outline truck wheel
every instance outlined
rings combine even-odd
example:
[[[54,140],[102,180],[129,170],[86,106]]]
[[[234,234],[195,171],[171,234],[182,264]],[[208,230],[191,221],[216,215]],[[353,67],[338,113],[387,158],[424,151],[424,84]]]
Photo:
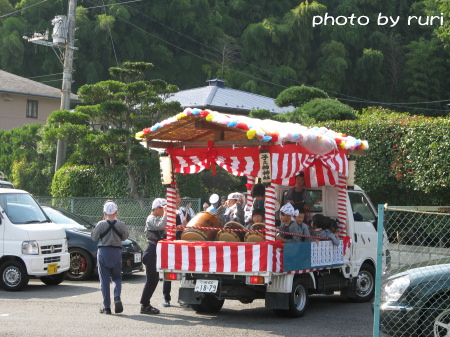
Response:
[[[88,279],[92,277],[94,266],[93,260],[85,250],[76,248],[71,248],[73,249],[69,249],[70,257],[70,267],[68,273],[67,271],[66,279],[73,281],[83,281]]]
[[[191,304],[191,306],[196,312],[207,313],[215,313],[220,311],[224,303],[224,300],[220,300],[218,299],[213,295],[209,294],[205,294],[205,295],[200,304]]]
[[[40,278],[43,283],[47,285],[57,285],[64,281],[64,280],[66,276],[66,272],[63,272],[63,273],[52,275],[47,276],[43,277]]]
[[[303,278],[296,278],[294,282],[292,291],[289,297],[289,308],[286,314],[291,317],[299,317],[303,316],[307,308],[309,302],[308,289],[307,285]]]
[[[374,297],[375,281],[375,270],[372,266],[367,264],[363,264],[359,271],[358,276],[352,281],[354,282],[353,287],[355,291],[355,296],[349,297],[350,300],[357,303],[361,303],[370,301]]]
[[[18,261],[11,260],[4,263],[0,268],[0,286],[4,289],[8,291],[18,291],[24,288],[28,284],[29,280],[29,276],[25,267],[24,264]]]

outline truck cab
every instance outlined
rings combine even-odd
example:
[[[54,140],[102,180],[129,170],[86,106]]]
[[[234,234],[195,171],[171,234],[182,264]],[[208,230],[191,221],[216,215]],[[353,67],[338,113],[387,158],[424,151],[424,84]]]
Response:
[[[64,280],[66,271],[69,269],[70,263],[67,240],[65,231],[50,221],[34,198],[26,191],[16,189],[0,188],[0,286],[7,291],[17,291],[22,289],[28,284],[30,277],[40,278],[42,282],[48,285],[57,285]]]

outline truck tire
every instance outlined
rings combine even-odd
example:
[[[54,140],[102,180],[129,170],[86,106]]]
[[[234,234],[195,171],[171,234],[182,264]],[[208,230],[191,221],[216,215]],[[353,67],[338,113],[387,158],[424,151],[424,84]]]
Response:
[[[66,272],[63,272],[63,273],[41,277],[40,279],[44,284],[52,286],[54,285],[58,285],[63,282],[66,276]]]
[[[309,303],[308,288],[307,284],[304,278],[296,278],[293,283],[292,291],[289,295],[289,309],[286,310],[282,309],[272,309],[276,316],[281,317],[291,317],[295,318],[302,317],[305,313]]]
[[[223,305],[225,300],[221,300],[217,299],[214,295],[210,294],[205,294],[204,298],[202,299],[200,304],[191,304],[191,308],[195,310],[196,312],[205,313],[215,313],[220,311]]]
[[[20,261],[10,260],[2,264],[0,268],[0,286],[4,289],[8,291],[17,291],[21,290],[28,284],[29,280],[29,276],[26,269],[25,265]]]
[[[289,297],[289,308],[287,314],[291,317],[302,317],[306,311],[309,301],[308,291],[308,287],[303,278],[296,278],[294,282],[292,291]]]
[[[350,300],[357,303],[361,303],[370,301],[374,297],[375,283],[375,268],[367,264],[363,264],[360,269],[356,278],[354,278],[352,288],[355,292],[354,296],[349,297]]]
[[[69,249],[70,257],[70,267],[68,273],[67,271],[66,279],[72,281],[83,281],[91,278],[93,274],[94,267],[94,263],[92,258],[91,258],[89,253],[82,249],[76,248]]]

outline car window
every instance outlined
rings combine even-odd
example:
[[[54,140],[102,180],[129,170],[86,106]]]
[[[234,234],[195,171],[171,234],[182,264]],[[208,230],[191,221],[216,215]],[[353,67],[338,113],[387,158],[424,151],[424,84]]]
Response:
[[[81,224],[81,223],[74,220],[65,215],[60,211],[49,207],[43,207],[44,211],[53,222],[60,225],[63,225],[64,228],[74,228],[85,229],[86,227]]]
[[[355,221],[376,221],[376,216],[369,202],[366,197],[362,193],[354,192],[349,192],[349,198],[354,216]],[[354,214],[358,212],[360,214]]]
[[[27,193],[8,193],[6,194],[2,194],[0,201],[1,206],[10,220],[14,224],[37,224],[49,221],[37,203],[32,196]]]

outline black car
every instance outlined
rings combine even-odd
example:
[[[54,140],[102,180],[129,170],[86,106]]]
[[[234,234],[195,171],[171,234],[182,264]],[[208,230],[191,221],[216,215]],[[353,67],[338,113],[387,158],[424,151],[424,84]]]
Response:
[[[66,210],[57,208],[50,206],[42,206],[43,210],[53,222],[62,226],[66,231],[70,256],[70,268],[65,278],[71,280],[85,280],[91,278],[97,271],[96,265],[97,259],[97,243],[91,239],[91,231],[94,226],[79,216]],[[122,242],[122,270],[123,274],[129,274],[136,272],[143,271],[142,256],[142,250],[138,243],[134,240],[130,238]]]
[[[380,314],[380,330],[391,336],[421,336],[426,337],[435,336],[450,336],[450,263],[447,263],[407,269],[390,277],[383,282],[381,293]]]

